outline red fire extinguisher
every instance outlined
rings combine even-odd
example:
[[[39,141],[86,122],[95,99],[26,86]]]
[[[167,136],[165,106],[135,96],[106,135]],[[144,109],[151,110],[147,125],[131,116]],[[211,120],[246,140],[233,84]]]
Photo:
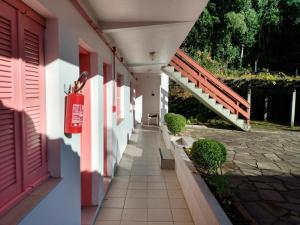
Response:
[[[84,86],[87,80],[88,75],[87,72],[83,72],[80,76],[78,80],[76,81],[74,86],[69,88],[69,91],[65,94],[67,94],[66,99],[65,120],[65,123],[64,132],[69,134],[74,133],[80,133],[82,132],[82,128],[84,108],[84,97],[83,95],[79,93]]]

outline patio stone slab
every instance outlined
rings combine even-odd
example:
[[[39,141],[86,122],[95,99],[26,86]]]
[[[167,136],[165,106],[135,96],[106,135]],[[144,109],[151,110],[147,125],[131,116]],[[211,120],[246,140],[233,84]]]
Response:
[[[296,224],[300,224],[300,133],[288,131],[274,131],[254,130],[250,132],[243,132],[231,130],[214,129],[210,128],[203,129],[199,128],[188,128],[183,133],[184,136],[191,136],[196,139],[200,137],[219,141],[226,146],[228,154],[227,160],[222,169],[223,174],[229,178],[233,194],[250,215],[260,225],[266,225],[270,224],[275,225]]]

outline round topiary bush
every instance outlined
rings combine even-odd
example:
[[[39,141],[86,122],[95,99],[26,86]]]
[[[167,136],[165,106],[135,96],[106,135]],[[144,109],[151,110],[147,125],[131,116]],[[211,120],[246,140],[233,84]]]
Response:
[[[167,125],[168,122],[168,119],[173,116],[177,114],[174,113],[168,113],[164,115],[164,119]]]
[[[227,154],[226,149],[224,145],[214,140],[211,140],[206,139],[202,140],[199,140],[193,143],[192,149],[191,153],[193,160],[199,168],[211,174],[216,173],[218,168],[220,168],[222,164],[226,161]]]
[[[169,131],[174,135],[178,134],[184,128],[186,124],[186,120],[184,116],[177,114],[171,113],[167,113],[164,118],[167,125]]]

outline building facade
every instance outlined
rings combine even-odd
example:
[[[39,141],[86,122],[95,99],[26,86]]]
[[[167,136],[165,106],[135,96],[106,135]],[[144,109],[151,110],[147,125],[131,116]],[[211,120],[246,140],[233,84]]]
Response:
[[[176,19],[175,13],[183,6],[180,1],[160,3],[134,1],[127,6],[121,1],[112,2],[108,1],[44,0],[0,0],[0,152],[0,216],[0,224],[42,225],[81,224],[82,208],[91,206],[99,208],[107,190],[107,185],[112,178],[136,123],[148,123],[148,114],[157,114],[160,124],[164,115],[168,110],[168,76],[160,71],[161,66],[167,65],[170,60],[205,6],[207,2],[192,0],[189,6],[184,8],[185,12],[191,12],[188,16]],[[84,109],[83,130],[81,134],[64,134],[66,92],[84,70],[89,74],[88,80],[82,91],[85,98]],[[171,17],[160,9],[169,5]],[[120,4],[120,14],[116,8]]]

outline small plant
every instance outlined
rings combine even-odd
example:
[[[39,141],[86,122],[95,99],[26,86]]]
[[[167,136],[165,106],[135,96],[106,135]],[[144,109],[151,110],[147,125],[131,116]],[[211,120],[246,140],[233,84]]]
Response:
[[[224,145],[214,140],[211,140],[205,139],[203,140],[199,140],[193,143],[192,149],[191,153],[193,160],[199,168],[200,169],[210,174],[216,174],[218,168],[221,168],[221,166],[226,160],[227,154],[226,149]]]
[[[214,174],[214,175],[207,177],[207,179],[206,179],[210,186],[213,188],[220,199],[224,199],[222,200],[224,201],[230,197],[230,186],[227,177],[218,174]],[[223,203],[227,203],[229,202],[225,202]]]
[[[164,116],[164,118],[166,123],[169,131],[174,135],[178,134],[184,128],[186,124],[186,120],[184,116],[178,114],[170,113],[169,113]]]

